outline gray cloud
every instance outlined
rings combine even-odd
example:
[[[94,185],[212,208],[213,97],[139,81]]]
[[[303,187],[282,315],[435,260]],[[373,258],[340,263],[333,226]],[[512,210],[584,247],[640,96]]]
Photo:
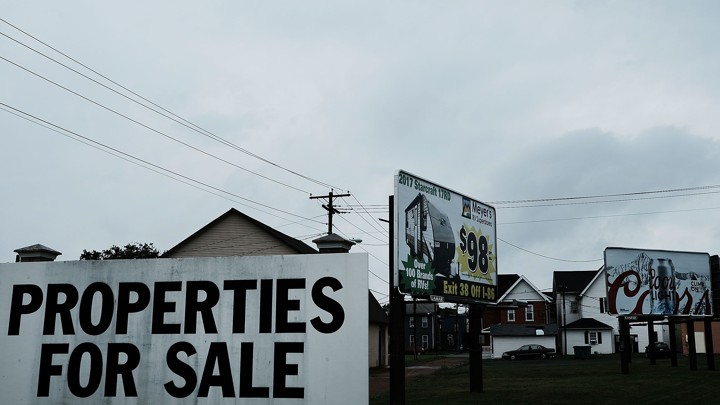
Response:
[[[484,201],[491,200],[606,194],[715,184],[720,99],[717,6],[715,2],[672,3],[594,2],[462,2],[445,5],[419,2],[335,4],[325,2],[217,3],[210,5],[188,2],[101,4],[90,2],[34,7],[10,0],[2,17],[165,107],[247,149],[297,171],[351,191],[365,204],[385,204],[392,189],[392,173],[402,168]],[[40,242],[63,252],[62,259],[75,259],[83,249],[101,249],[114,243],[153,242],[161,249],[167,249],[232,206],[297,237],[323,231],[323,225],[280,214],[280,218],[199,191],[104,154],[0,111],[3,231],[0,235],[0,261],[14,261],[12,249]],[[677,198],[521,209],[498,208],[499,222],[605,216],[595,219],[500,225],[499,236],[528,250],[562,259],[596,259],[606,245],[617,244],[713,252],[719,237],[711,225],[718,211],[680,211],[719,206],[715,194]],[[325,212],[305,195],[261,179],[186,148],[63,91],[1,60],[0,100],[136,156],[253,200],[310,218]],[[318,194],[330,191],[213,142],[90,83],[1,37],[3,56],[163,132],[247,168]],[[537,286],[548,286],[547,276],[553,269],[599,267],[599,263],[556,262],[499,243],[500,272],[526,274]],[[350,224],[337,223],[340,230],[368,241],[368,224],[349,214]],[[386,249],[369,245],[372,271],[385,275]],[[2,22],[0,31],[33,43]],[[382,291],[387,287],[371,275],[371,288]],[[674,213],[626,216],[661,211]]]

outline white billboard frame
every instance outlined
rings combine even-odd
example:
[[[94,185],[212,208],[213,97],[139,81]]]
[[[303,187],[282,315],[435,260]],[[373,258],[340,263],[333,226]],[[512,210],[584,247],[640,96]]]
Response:
[[[400,169],[394,177],[394,286],[403,293],[442,302],[475,303],[495,303],[498,297],[497,276],[497,239],[496,212],[494,207]]]
[[[222,403],[341,403],[349,397],[360,402],[368,402],[367,354],[368,350],[368,259],[366,254],[326,254],[277,256],[17,263],[0,264],[0,345],[1,349],[0,386],[4,402],[16,404],[38,404],[103,402],[108,404],[193,402],[199,404]]]
[[[710,257],[709,253],[614,247],[607,247],[604,252],[604,268],[608,307],[608,313],[621,316],[654,316],[658,317],[673,316],[713,316],[711,281]]]

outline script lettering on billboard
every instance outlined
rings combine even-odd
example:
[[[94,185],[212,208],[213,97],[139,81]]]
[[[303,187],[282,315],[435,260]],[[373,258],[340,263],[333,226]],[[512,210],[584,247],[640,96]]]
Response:
[[[705,253],[698,253],[611,248],[605,250],[605,272],[607,280],[608,309],[610,313],[624,315],[628,314],[669,316],[670,315],[712,315],[710,281],[709,255]]]

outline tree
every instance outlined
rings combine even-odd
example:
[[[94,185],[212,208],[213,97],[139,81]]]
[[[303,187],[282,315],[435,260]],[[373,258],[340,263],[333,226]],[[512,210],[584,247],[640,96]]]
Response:
[[[80,260],[103,260],[126,259],[140,259],[157,258],[160,256],[160,252],[154,247],[152,243],[143,243],[133,242],[121,247],[114,245],[108,249],[99,252],[95,250],[91,251],[84,250],[80,256]]]

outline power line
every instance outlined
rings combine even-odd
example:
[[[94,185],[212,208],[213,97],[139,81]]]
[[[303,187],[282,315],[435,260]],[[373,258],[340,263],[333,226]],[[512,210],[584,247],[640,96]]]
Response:
[[[718,194],[720,191],[709,191],[711,192],[691,193],[681,194],[664,196],[632,198],[611,200],[595,201],[574,202],[564,203],[544,204],[515,206],[507,207],[500,207],[500,209],[531,208],[542,207],[564,206],[573,205],[602,204],[607,203],[635,201],[682,197],[689,196],[712,194]]]
[[[333,216],[338,214],[346,213],[341,211],[336,208],[333,203],[334,199],[339,197],[350,196],[350,193],[344,194],[334,194],[332,188],[328,195],[316,196],[310,196],[309,199],[328,199],[328,204],[322,204],[322,206],[328,213],[328,230],[327,234],[329,235],[333,233]]]
[[[266,208],[308,221],[319,223],[321,222],[261,203],[255,201],[191,178],[181,174],[119,150],[60,126],[33,115],[4,103],[0,101],[0,106],[5,107],[4,110],[17,115],[13,111],[22,115],[27,120],[36,124],[52,130],[65,136],[68,136],[58,131],[69,134],[98,146],[104,148],[108,151],[112,151],[111,155],[119,157],[115,154],[119,154],[133,160],[144,164],[139,166],[149,169],[146,165],[172,175],[202,186]],[[269,214],[285,220],[286,219],[273,214]],[[151,171],[158,173],[155,169]],[[172,178],[171,176],[166,176]],[[256,209],[255,207],[250,207]]]
[[[541,202],[567,201],[572,200],[580,200],[604,198],[623,197],[642,195],[672,193],[694,191],[720,188],[720,185],[708,185],[704,186],[690,187],[683,188],[648,191],[598,195],[579,196],[569,197],[559,197],[532,199],[514,200],[492,201],[488,204],[496,205],[517,204],[521,204]],[[618,200],[600,201],[603,202],[615,202],[632,201],[637,199],[622,199]],[[636,200],[659,198],[668,198],[674,196],[667,196],[663,197],[641,198]],[[520,207],[503,207],[506,208],[524,208],[528,206],[522,206]],[[685,195],[699,195],[697,194],[682,194]],[[532,205],[535,206],[549,206],[547,205]],[[568,204],[557,204],[560,205],[570,205]],[[698,193],[702,194],[706,193]]]
[[[357,244],[358,247],[364,251],[369,255],[377,260],[385,266],[387,267],[389,265],[363,247],[362,246],[361,244]],[[389,284],[389,282],[368,268],[368,271],[377,278],[384,282],[384,283]],[[338,230],[339,234],[346,238],[346,239],[350,239],[347,235],[342,232],[343,231]]]
[[[652,212],[630,213],[625,214],[605,215],[581,217],[560,218],[550,219],[543,219],[522,221],[506,222],[497,223],[500,225],[509,225],[533,223],[568,221],[588,219],[596,219],[616,217],[633,216],[649,215],[670,213],[715,210],[720,209],[720,207],[710,207],[706,208],[687,209],[679,210],[660,211]]]
[[[4,34],[1,34],[12,40],[78,74],[134,102],[180,124],[192,130],[233,148],[250,156],[301,178],[328,188],[333,188],[344,190],[287,168],[254,153],[246,149],[242,148],[174,113],[153,102],[75,59],[63,52],[27,32],[5,20],[0,18],[1,21],[34,40],[113,84],[173,116],[182,121],[182,123],[148,106],[122,94],[95,80],[38,51],[31,47]]]
[[[387,244],[387,239],[382,239],[375,236],[370,232],[368,232],[353,223],[342,217],[338,217],[364,234],[376,240],[385,244]]]
[[[276,228],[278,228],[292,225],[300,223],[306,221],[303,219],[301,220],[296,221],[285,223],[286,224],[277,225]],[[320,215],[310,218],[313,220],[318,220],[316,219],[326,216],[324,215]],[[319,235],[317,234],[310,234],[312,235],[308,237],[315,237]],[[299,238],[301,237],[297,237],[295,238]]]
[[[360,217],[374,229],[380,231],[383,235],[389,236],[389,233],[386,227],[379,223],[379,222],[375,217],[371,215],[367,208],[357,199],[355,195],[352,195],[353,199],[358,203],[363,212],[372,218],[375,223],[379,226],[379,228],[374,226],[361,215]],[[386,205],[384,206],[385,210],[383,212],[388,212],[388,206]]]
[[[308,193],[307,191],[279,181],[245,168],[213,154],[205,151],[149,126],[128,116],[89,98],[45,77],[0,55],[1,59],[66,91],[91,103],[99,107],[115,114],[146,129],[200,153],[232,166],[265,179],[303,193]]]
[[[595,262],[599,261],[603,261],[603,259],[585,260],[570,260],[557,258],[548,256],[531,251],[526,249],[504,240],[498,237],[497,239],[511,246],[528,253],[541,257],[552,260],[564,262],[581,263]]]

